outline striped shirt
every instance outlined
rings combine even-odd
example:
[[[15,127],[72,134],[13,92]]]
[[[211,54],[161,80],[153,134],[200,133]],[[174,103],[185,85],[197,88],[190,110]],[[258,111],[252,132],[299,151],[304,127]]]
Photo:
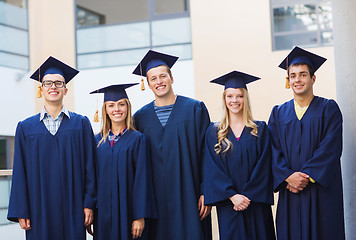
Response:
[[[48,130],[52,135],[55,135],[59,128],[65,114],[70,120],[70,116],[68,110],[66,110],[64,106],[63,106],[61,111],[55,120],[46,110],[44,106],[40,114],[40,121],[43,121],[44,124]]]
[[[165,126],[171,113],[174,106],[174,104],[170,105],[166,105],[166,106],[159,107],[154,104],[154,109],[160,122],[161,122],[162,126]]]
[[[109,132],[108,139],[111,147],[113,147],[113,146],[119,139],[128,129],[129,128],[125,128],[124,130],[119,133],[120,134],[114,135],[114,134],[111,130],[110,128]]]

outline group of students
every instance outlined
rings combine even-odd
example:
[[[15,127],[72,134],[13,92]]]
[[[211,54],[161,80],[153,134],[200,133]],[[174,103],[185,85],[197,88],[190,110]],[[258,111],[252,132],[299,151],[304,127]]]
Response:
[[[273,191],[279,192],[276,222],[277,238],[281,240],[311,240],[344,239],[343,199],[340,160],[342,149],[342,115],[335,101],[313,95],[313,85],[316,79],[315,71],[327,60],[296,46],[279,66],[288,72],[286,85],[292,88],[294,96],[292,100],[273,108],[268,124],[254,119],[251,112],[247,84],[260,78],[236,70],[211,81],[225,87],[222,94],[223,116],[220,122],[211,123],[207,109],[203,102],[175,94],[172,87],[174,81],[170,68],[177,62],[177,57],[150,50],[139,63],[133,73],[147,78],[148,85],[155,96],[155,100],[141,108],[132,116],[130,102],[125,89],[135,85],[130,83],[113,85],[90,92],[105,94],[102,109],[102,127],[99,133],[94,135],[88,118],[66,110],[62,103],[67,91],[66,84],[79,72],[71,67],[52,57],[46,60],[31,77],[40,82],[39,93],[44,96],[45,102],[42,112],[18,123],[16,131],[13,173],[8,219],[19,223],[22,229],[26,230],[26,238],[38,240],[77,240],[86,238],[85,229],[97,239],[207,240],[212,239],[210,210],[213,205],[217,208],[220,240],[272,240],[276,238],[271,206],[273,202]]]

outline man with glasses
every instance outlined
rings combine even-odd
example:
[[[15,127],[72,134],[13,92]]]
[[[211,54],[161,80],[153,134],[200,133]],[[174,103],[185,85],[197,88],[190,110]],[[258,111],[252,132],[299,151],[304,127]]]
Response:
[[[14,161],[12,184],[8,214],[8,219],[19,223],[22,229],[26,230],[26,239],[77,240],[86,238],[85,229],[93,220],[93,210],[96,204],[94,150],[94,136],[89,120],[85,117],[69,111],[63,106],[63,99],[68,91],[66,85],[79,71],[50,56],[30,78],[41,82],[42,84],[39,88],[40,95],[44,95],[44,107],[41,113],[30,117],[23,121],[19,122],[16,131]]]

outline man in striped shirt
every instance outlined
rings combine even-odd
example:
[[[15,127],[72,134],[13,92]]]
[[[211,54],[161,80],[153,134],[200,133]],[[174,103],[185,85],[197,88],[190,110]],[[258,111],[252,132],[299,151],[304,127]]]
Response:
[[[202,190],[202,174],[204,143],[205,132],[210,122],[209,114],[203,102],[175,94],[172,87],[174,80],[170,69],[179,58],[150,50],[135,69],[134,74],[146,76],[149,87],[155,95],[155,100],[145,106],[135,113],[134,118],[135,127],[149,138],[153,171],[153,179],[157,202],[158,219],[149,222],[150,239],[159,240],[169,239],[174,240],[204,240],[211,239],[211,220],[209,215],[211,208],[204,205],[204,198]]]

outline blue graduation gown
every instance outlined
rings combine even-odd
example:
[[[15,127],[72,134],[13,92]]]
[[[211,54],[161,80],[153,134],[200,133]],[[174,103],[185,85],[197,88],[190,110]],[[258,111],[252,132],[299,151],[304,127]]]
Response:
[[[344,233],[343,198],[340,159],[342,151],[342,116],[338,106],[335,101],[315,96],[301,120],[296,117],[293,100],[273,108],[269,122],[269,128],[271,133],[273,158],[272,165],[274,190],[279,192],[276,225],[278,239],[328,240],[335,239],[341,240],[345,238]],[[307,174],[317,182],[315,183],[309,182],[304,190],[296,194],[287,190],[285,179],[293,173],[299,171]]]
[[[210,215],[201,222],[199,218],[198,207],[198,201],[201,194],[202,196],[202,177],[204,142],[205,132],[210,122],[209,115],[204,103],[188,98],[182,96],[178,96],[166,125],[163,127],[158,118],[155,112],[153,102],[149,103],[138,111],[134,116],[135,127],[146,135],[149,140],[150,145],[153,170],[153,179],[157,202],[158,219],[150,224],[150,239],[191,240],[211,239],[211,220]]]
[[[86,238],[83,208],[89,208],[94,209],[96,202],[96,190],[94,137],[90,123],[87,118],[69,111],[70,119],[65,115],[58,130],[54,136],[49,132],[38,114],[18,123],[15,138],[15,150],[11,193],[7,217],[11,221],[18,221],[18,218],[26,218],[31,220],[31,229],[26,231],[26,240],[77,240]]]
[[[214,147],[218,142],[217,140],[218,124],[211,124],[206,133],[204,172],[204,184],[205,202],[209,205],[216,205],[217,209],[220,239],[223,240],[270,240],[275,239],[274,227],[271,206],[273,202],[272,177],[271,166],[271,153],[268,129],[265,122],[260,121],[256,121],[258,129],[258,137],[251,134],[251,128],[245,127],[238,142],[230,128],[227,138],[232,144],[232,148],[225,153],[216,154]],[[232,202],[228,198],[236,194],[242,194],[251,200],[250,204],[246,210],[242,211],[234,211]]]
[[[150,160],[146,150],[147,146],[147,142],[145,136],[137,131],[127,130],[111,148],[108,140],[102,143],[97,149],[97,168],[98,178],[97,217],[95,220],[94,239],[103,240],[127,240],[132,239],[131,229],[133,221],[142,218],[156,218],[156,208],[152,181]],[[99,133],[95,137],[97,145],[102,137]]]

